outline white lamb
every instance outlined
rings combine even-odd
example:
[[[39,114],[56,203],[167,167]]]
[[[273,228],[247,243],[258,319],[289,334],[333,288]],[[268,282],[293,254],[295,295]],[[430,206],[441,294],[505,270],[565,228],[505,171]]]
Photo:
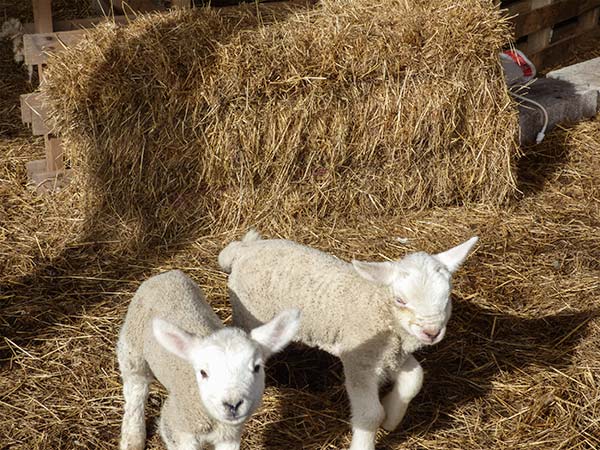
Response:
[[[451,275],[464,260],[477,240],[475,236],[464,243],[445,252],[433,255],[422,252],[410,254],[396,262],[345,262],[333,256],[287,240],[261,240],[257,232],[251,231],[241,240],[230,244],[219,254],[219,264],[229,275],[228,283],[235,324],[248,329],[267,320],[285,308],[296,307],[302,311],[302,323],[296,339],[310,346],[318,347],[340,358],[344,366],[345,383],[351,406],[353,432],[351,450],[374,450],[376,431],[380,424],[387,430],[395,429],[405,414],[409,403],[421,389],[424,372],[412,353],[426,345],[436,344],[443,338],[451,311]],[[394,382],[392,390],[380,403],[378,389],[385,380]]]
[[[122,426],[121,450],[140,450],[144,448],[146,436],[144,410],[149,384],[154,378],[164,385],[169,394],[162,408],[159,429],[168,450],[194,450],[206,443],[214,445],[215,450],[239,450],[243,425],[260,404],[264,387],[264,363],[271,354],[284,348],[295,335],[299,326],[299,310],[284,310],[267,324],[255,329],[249,335],[239,328],[225,328],[205,300],[199,287],[181,271],[171,271],[151,278],[141,284],[130,304],[119,338],[117,350],[125,400],[125,408]]]

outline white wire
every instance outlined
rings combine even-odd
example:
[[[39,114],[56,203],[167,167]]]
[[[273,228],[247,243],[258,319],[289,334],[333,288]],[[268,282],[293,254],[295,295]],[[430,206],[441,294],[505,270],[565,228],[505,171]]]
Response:
[[[541,131],[537,134],[536,139],[536,144],[541,143],[545,137],[545,133],[547,129],[549,121],[548,115],[547,111],[543,105],[536,101],[519,94],[510,90],[509,89],[509,94],[514,97],[524,102],[527,102],[534,105],[542,111],[544,118],[544,123]]]

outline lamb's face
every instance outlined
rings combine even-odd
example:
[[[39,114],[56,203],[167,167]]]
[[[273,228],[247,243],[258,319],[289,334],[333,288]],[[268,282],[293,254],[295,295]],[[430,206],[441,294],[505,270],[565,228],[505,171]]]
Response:
[[[445,334],[452,307],[450,298],[451,286],[451,275],[465,259],[469,251],[478,240],[474,237],[464,243],[445,252],[435,255],[431,255],[423,252],[413,253],[398,261],[376,263],[353,261],[353,265],[359,274],[368,280],[387,285],[390,289],[393,298],[394,306],[392,310],[397,322],[407,332],[426,345],[432,345],[441,341]]]
[[[263,364],[270,355],[283,349],[295,336],[300,324],[300,310],[290,309],[282,312],[267,323],[252,330],[250,334],[236,328],[227,328],[221,329],[204,338],[191,334],[175,325],[159,318],[153,320],[153,334],[158,343],[170,352],[190,363],[195,373],[200,398],[207,412],[214,418],[222,422],[233,424],[240,424],[249,418],[259,405],[263,394],[265,377]]]
[[[208,413],[216,419],[227,423],[238,424],[248,419],[260,404],[264,388],[265,376],[263,366],[265,358],[259,345],[248,337],[246,333],[241,330],[233,328],[227,328],[219,331],[203,341],[202,345],[193,350],[190,355],[190,361],[194,369],[197,381],[199,394]]]
[[[414,253],[400,261],[393,263],[396,273],[390,284],[394,304],[393,313],[396,317],[397,321],[407,332],[411,334],[424,344],[431,345],[438,343],[443,339],[451,312],[451,301],[450,297],[451,287],[451,273],[432,256],[425,253]]]

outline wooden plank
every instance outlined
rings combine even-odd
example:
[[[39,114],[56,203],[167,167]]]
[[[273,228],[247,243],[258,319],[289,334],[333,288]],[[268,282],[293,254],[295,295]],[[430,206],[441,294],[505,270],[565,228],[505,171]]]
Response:
[[[37,114],[33,113],[32,116],[31,127],[31,131],[34,136],[45,136],[51,132],[50,128],[42,115]]]
[[[46,172],[56,172],[64,170],[65,166],[64,165],[62,147],[62,142],[60,138],[55,137],[48,135],[45,136],[46,160]]]
[[[32,120],[32,111],[28,104],[28,97],[34,94],[22,94],[21,96],[20,94],[21,116],[22,122],[26,124],[30,124]]]
[[[534,33],[533,33],[528,36],[527,45],[527,49],[526,53],[529,55],[537,52],[548,46],[551,40],[552,34],[552,28],[546,28]],[[532,10],[536,10],[544,7],[551,4],[553,0],[531,0],[532,4]]]
[[[65,186],[68,182],[69,174],[69,170],[65,170],[63,156],[61,139],[47,134],[44,138],[45,143],[46,157],[45,159],[28,162],[26,166],[30,183],[33,184],[37,191],[42,192],[48,192],[55,191]]]
[[[23,122],[31,124],[32,130],[32,134],[38,136],[48,134],[53,126],[48,116],[47,109],[44,104],[43,95],[38,92],[26,94],[20,96],[21,104],[21,114]]]
[[[120,16],[99,17],[80,19],[62,20],[53,22],[53,32],[67,31],[71,31],[94,27],[100,24],[108,22],[114,23],[118,25],[125,25],[136,19],[135,16],[130,16],[118,15]],[[35,34],[35,27],[33,23],[27,23],[23,25],[25,34]]]
[[[45,80],[45,66],[42,64],[38,64],[40,65],[36,65],[36,66],[38,70],[38,75],[40,84],[42,84]]]
[[[38,193],[49,193],[59,191],[68,184],[71,174],[71,170],[69,169],[60,171],[48,172],[46,170],[46,160],[37,160],[26,163],[26,168],[29,179],[29,184],[33,186]]]
[[[38,65],[45,64],[49,53],[60,51],[81,41],[85,36],[87,30],[76,30],[54,33],[34,34],[26,34],[23,36],[25,59],[25,63],[29,65]]]
[[[543,69],[552,66],[557,66],[559,65],[573,56],[573,51],[580,45],[592,39],[600,38],[600,27],[595,27],[593,28],[582,32],[576,36],[561,40],[538,52],[528,56],[539,69]]]
[[[554,3],[536,10],[520,14],[512,20],[515,25],[515,37],[519,38],[552,26],[559,23],[580,15],[590,10],[600,6],[600,0],[568,0]]]
[[[501,5],[501,9],[506,9],[509,15],[511,16],[523,14],[529,12],[532,8],[532,4],[531,0],[522,0],[520,1],[511,3],[507,5]]]
[[[176,8],[190,8],[191,6],[191,0],[172,0],[171,5]]]
[[[45,114],[42,110],[43,110],[43,94],[40,92],[32,92],[34,93],[25,94],[21,95],[21,100],[23,105],[29,109],[30,115],[34,113],[41,116]]]
[[[54,23],[54,31],[69,31],[78,30],[84,28],[91,28],[102,23],[109,22],[115,23],[119,25],[125,25],[132,21],[135,17],[120,15],[119,16],[101,17],[56,21]]]
[[[569,38],[574,37],[581,33],[582,29],[575,18],[570,20],[567,22],[558,24],[553,27],[553,33],[551,43],[553,43],[564,40]]]
[[[49,33],[53,31],[52,26],[52,21],[51,0],[32,0],[32,4],[34,20],[35,29],[36,33]]]
[[[585,13],[586,14],[581,14],[578,21],[580,26],[583,30],[591,29],[595,27],[599,26],[600,14],[600,7],[593,10]],[[600,6],[600,0],[598,2]]]
[[[103,15],[110,16],[121,14],[129,15],[132,14],[157,11],[166,11],[166,7],[163,6],[158,2],[154,0],[91,0],[95,8],[98,11]]]

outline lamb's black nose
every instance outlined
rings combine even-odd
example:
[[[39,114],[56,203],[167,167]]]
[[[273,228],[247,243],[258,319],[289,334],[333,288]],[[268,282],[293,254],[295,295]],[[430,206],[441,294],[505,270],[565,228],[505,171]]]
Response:
[[[239,407],[243,404],[244,400],[241,400],[234,404],[226,402],[223,402],[223,405],[228,409],[231,414],[235,416],[237,413]]]

